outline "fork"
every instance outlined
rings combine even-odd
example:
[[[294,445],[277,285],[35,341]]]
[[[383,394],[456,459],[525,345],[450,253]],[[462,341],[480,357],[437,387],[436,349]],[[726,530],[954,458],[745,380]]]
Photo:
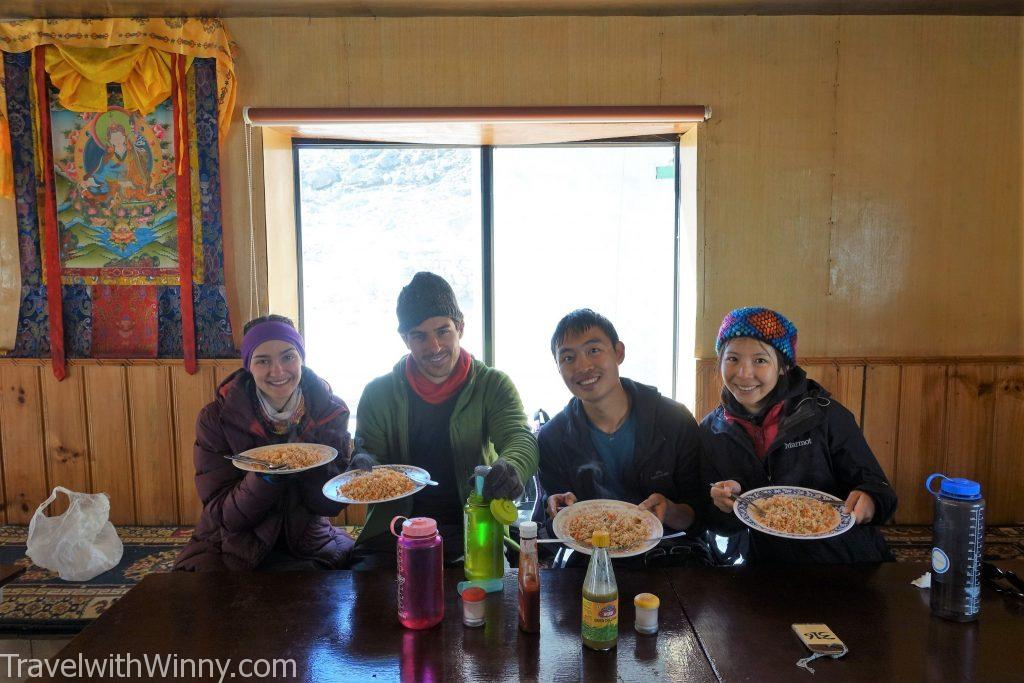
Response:
[[[274,471],[286,468],[287,464],[283,463],[277,464],[269,463],[269,462],[248,456],[236,455],[226,455],[222,456],[227,459],[244,463],[259,465],[265,467],[267,470]]]
[[[763,509],[759,507],[756,503],[751,500],[747,500],[747,504],[756,511],[763,516],[765,513]],[[729,492],[727,497],[735,502],[740,499],[733,493]],[[712,482],[708,485],[713,488],[718,482]]]
[[[686,531],[681,531],[661,536],[648,538],[641,541],[638,543],[646,543],[652,541],[660,541],[674,538],[686,535]],[[552,538],[544,538],[542,539],[536,539],[536,543],[563,543],[572,542],[572,539]],[[621,549],[625,546],[609,546],[609,550]]]
[[[765,514],[764,510],[757,505],[753,500],[747,500],[747,505],[757,511],[760,515],[764,516]],[[739,497],[734,494],[730,492],[728,497],[735,502],[739,501]]]

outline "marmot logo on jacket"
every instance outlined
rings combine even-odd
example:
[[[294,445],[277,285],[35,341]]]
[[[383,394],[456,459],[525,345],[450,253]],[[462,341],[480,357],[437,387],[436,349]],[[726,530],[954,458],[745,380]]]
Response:
[[[811,437],[805,440],[788,443],[787,442],[784,446],[785,449],[789,449],[794,448],[810,445],[812,442]]]

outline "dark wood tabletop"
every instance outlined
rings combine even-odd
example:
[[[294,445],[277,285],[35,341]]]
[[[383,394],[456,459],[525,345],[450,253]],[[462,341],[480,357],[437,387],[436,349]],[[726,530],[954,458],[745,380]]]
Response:
[[[842,659],[819,658],[810,664],[821,680],[838,681],[1024,681],[1024,601],[999,594],[983,584],[980,617],[975,623],[955,623],[931,615],[928,592],[909,583],[927,571],[926,564],[891,563],[869,566],[807,566],[795,567],[679,568],[666,570],[714,669],[723,681],[812,681],[815,677],[795,666],[796,661],[809,653],[790,628],[793,623],[826,623],[850,650]],[[1001,561],[996,564],[1024,576],[1024,561]]]
[[[444,622],[426,631],[405,630],[396,620],[394,573],[390,572],[176,573],[150,575],[69,643],[57,657],[106,659],[121,652],[137,656],[174,653],[181,658],[230,658],[234,663],[244,658],[294,658],[298,681],[474,680],[491,681],[514,680],[570,681],[635,680],[712,681],[716,680],[664,572],[617,571],[621,610],[618,649],[600,653],[583,649],[580,638],[582,570],[542,570],[541,635],[518,633],[515,573],[506,576],[504,593],[488,594],[484,628],[464,628],[455,584],[463,578],[461,570],[448,571]],[[659,634],[642,636],[634,632],[632,598],[638,592],[653,592],[661,598]]]

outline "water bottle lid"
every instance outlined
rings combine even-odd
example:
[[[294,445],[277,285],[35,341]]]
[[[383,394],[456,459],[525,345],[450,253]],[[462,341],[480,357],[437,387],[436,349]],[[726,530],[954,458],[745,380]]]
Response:
[[[476,494],[482,497],[483,495],[483,485],[484,479],[491,469],[491,467],[486,465],[475,466],[473,475],[474,479],[474,486]]]
[[[416,517],[405,520],[402,525],[402,536],[420,538],[434,536],[437,532],[437,524],[434,519],[426,517]]]
[[[532,539],[537,537],[537,523],[532,521],[521,522],[519,526],[520,538],[523,539]]]
[[[979,483],[965,478],[950,478],[940,474],[932,474],[926,481],[926,488],[933,493],[936,493],[931,489],[931,484],[934,479],[941,477],[939,493],[941,495],[964,500],[975,500],[981,498],[981,488]]]
[[[593,532],[591,540],[591,544],[594,548],[598,548],[602,547],[607,548],[610,543],[610,536],[609,531],[602,529]]]
[[[474,602],[472,603],[483,601],[486,597],[486,592],[482,587],[469,587],[464,590],[461,595],[463,601],[466,602]]]

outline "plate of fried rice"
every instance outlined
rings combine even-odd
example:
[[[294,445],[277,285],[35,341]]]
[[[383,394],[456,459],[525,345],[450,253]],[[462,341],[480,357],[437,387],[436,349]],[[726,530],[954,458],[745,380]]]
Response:
[[[354,504],[370,504],[386,502],[399,499],[416,493],[426,486],[431,479],[428,471],[419,467],[403,464],[375,465],[371,471],[357,470],[348,471],[336,476],[325,483],[323,487],[323,494],[332,501]]]
[[[656,546],[663,533],[663,525],[652,513],[628,502],[606,499],[595,499],[578,502],[559,511],[552,523],[553,532],[571,548],[585,554],[593,554],[590,542],[593,532],[599,529],[608,529],[610,537],[609,556],[613,558],[629,557],[644,553]]]
[[[338,453],[336,449],[326,445],[311,443],[285,443],[258,447],[245,451],[239,455],[261,460],[273,465],[285,463],[287,467],[271,470],[260,465],[233,460],[233,464],[240,469],[259,473],[268,472],[274,474],[289,474],[314,468],[330,462],[336,458]]]
[[[738,496],[733,508],[735,514],[744,523],[755,530],[778,537],[804,540],[821,539],[837,536],[849,530],[855,523],[854,516],[843,509],[842,500],[828,493],[808,488],[792,486],[770,486],[750,490]],[[761,510],[753,509],[752,502]]]

